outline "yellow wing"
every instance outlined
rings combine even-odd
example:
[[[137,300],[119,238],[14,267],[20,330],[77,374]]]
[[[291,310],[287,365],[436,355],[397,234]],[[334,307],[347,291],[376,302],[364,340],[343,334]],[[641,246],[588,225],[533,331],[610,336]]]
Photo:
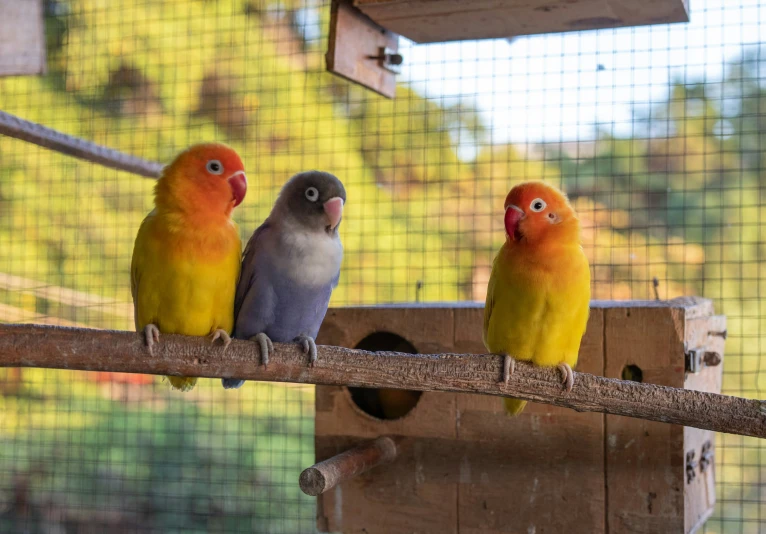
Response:
[[[572,366],[576,364],[581,338],[586,326],[589,308],[590,288],[590,278],[588,264],[582,250],[577,248],[563,261],[557,262],[557,270],[541,269],[531,269],[525,265],[515,262],[501,251],[494,264],[489,286],[485,314],[485,343],[491,352],[506,352],[517,359],[530,361],[543,366],[555,366],[563,362]]]
[[[492,353],[488,338],[489,325],[494,307],[494,295],[496,283],[496,260],[495,260],[488,284],[485,302],[483,328],[483,342],[486,348]]]
[[[525,272],[506,260],[506,250],[502,248],[494,263],[489,285],[487,299],[488,304],[485,308],[485,344],[492,353],[507,353],[516,359],[528,361],[533,360],[538,340],[542,333],[549,282],[546,276],[534,276],[535,273]]]
[[[147,215],[142,223],[137,234],[131,262],[131,292],[134,305],[134,322],[136,330],[139,331],[146,325],[140,325],[138,317],[138,290],[140,279],[141,268],[144,262],[142,252],[146,238],[147,227],[151,225],[151,221],[154,217],[154,210]]]
[[[205,336],[220,328],[231,334],[234,322],[234,296],[240,269],[241,243],[235,225],[225,229],[223,248],[212,253],[193,234],[180,236],[176,235],[171,241],[156,216],[152,213],[142,223],[137,236],[131,266],[131,286],[134,303],[134,316],[136,329],[141,332],[147,324],[155,324],[161,333]],[[187,390],[193,387],[196,379],[176,377],[167,377],[177,389]]]
[[[491,353],[506,353],[519,360],[529,361],[542,366],[555,366],[561,363],[576,365],[581,339],[586,327],[589,310],[590,290],[590,275],[587,260],[580,247],[572,248],[571,253],[556,264],[556,269],[535,269],[516,258],[503,246],[494,263],[486,298],[484,321],[484,342]],[[505,402],[506,409],[512,416],[520,413],[526,405],[525,401],[507,398]]]

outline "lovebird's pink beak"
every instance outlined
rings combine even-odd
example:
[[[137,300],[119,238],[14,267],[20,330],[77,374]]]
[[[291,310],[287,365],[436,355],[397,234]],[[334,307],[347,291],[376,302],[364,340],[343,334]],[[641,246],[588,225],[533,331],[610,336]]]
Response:
[[[339,197],[333,197],[324,203],[323,207],[331,229],[335,229],[338,225],[342,217],[343,207],[343,199]]]
[[[510,203],[506,208],[504,222],[506,233],[512,240],[516,241],[520,239],[521,235],[518,231],[518,227],[519,223],[524,216],[524,212],[520,208]]]
[[[232,191],[232,199],[234,203],[234,207],[238,206],[244,199],[247,191],[247,180],[244,171],[238,171],[228,178],[228,182]]]

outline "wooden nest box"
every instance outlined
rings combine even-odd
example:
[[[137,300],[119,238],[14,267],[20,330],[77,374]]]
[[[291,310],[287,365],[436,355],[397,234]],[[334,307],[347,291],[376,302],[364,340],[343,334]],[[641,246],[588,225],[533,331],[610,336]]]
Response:
[[[316,461],[325,460],[373,438],[393,436],[398,454],[392,462],[380,465],[327,491],[318,498],[317,522],[320,532],[365,533],[555,533],[696,532],[711,514],[715,501],[713,432],[599,413],[579,413],[565,408],[530,403],[518,419],[506,416],[500,397],[436,392],[422,393],[320,386],[316,388]],[[715,315],[710,300],[686,298],[665,302],[594,302],[576,371],[710,392],[720,392],[722,371],[719,358],[704,364],[704,354],[723,354],[725,319]],[[330,309],[317,343],[370,350],[429,353],[486,353],[481,338],[484,307],[472,304],[434,304]],[[386,413],[381,408],[381,399],[396,399]]]

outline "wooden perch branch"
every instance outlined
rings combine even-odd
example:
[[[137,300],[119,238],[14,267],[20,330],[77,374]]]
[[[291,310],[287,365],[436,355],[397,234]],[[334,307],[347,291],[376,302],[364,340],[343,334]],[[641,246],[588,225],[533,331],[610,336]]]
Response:
[[[306,494],[312,496],[317,496],[331,489],[342,482],[362,474],[380,465],[393,461],[397,456],[397,447],[394,439],[384,436],[374,440],[363,443],[304,470],[300,475],[299,482],[301,490]]]
[[[710,393],[611,379],[584,373],[575,373],[575,385],[570,393],[565,392],[556,369],[546,369],[519,362],[508,384],[501,383],[503,359],[500,355],[375,353],[329,346],[319,346],[317,367],[308,368],[308,357],[294,344],[276,344],[268,368],[261,365],[257,345],[251,342],[234,340],[225,352],[219,345],[212,347],[209,338],[162,335],[153,357],[148,354],[142,336],[134,333],[34,325],[2,325],[0,329],[0,367],[29,367],[207,377],[236,377],[248,380],[406,389],[410,390],[466,392],[517,398],[566,407],[579,411],[593,411],[676,424],[721,432],[766,438],[766,402]]]
[[[21,140],[68,155],[82,159],[111,168],[128,172],[151,178],[158,178],[163,168],[162,164],[142,159],[83,139],[68,135],[7,113],[0,111],[0,133]]]

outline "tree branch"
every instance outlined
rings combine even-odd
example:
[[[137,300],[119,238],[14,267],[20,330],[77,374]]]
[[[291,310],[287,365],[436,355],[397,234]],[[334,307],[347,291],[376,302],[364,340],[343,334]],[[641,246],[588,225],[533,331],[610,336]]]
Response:
[[[572,392],[564,392],[557,369],[539,368],[519,361],[508,384],[501,383],[503,359],[500,355],[378,353],[319,345],[317,367],[308,368],[308,357],[296,345],[274,343],[275,351],[267,368],[261,365],[257,344],[246,341],[234,340],[225,352],[219,344],[211,348],[210,339],[162,334],[154,356],[149,355],[141,335],[135,333],[35,325],[2,325],[0,329],[0,367],[29,367],[207,377],[242,378],[246,380],[392,388],[426,391],[449,391],[512,397],[585,411],[600,412],[676,424],[721,432],[766,438],[766,402],[729,396],[606,378],[577,372]]]

